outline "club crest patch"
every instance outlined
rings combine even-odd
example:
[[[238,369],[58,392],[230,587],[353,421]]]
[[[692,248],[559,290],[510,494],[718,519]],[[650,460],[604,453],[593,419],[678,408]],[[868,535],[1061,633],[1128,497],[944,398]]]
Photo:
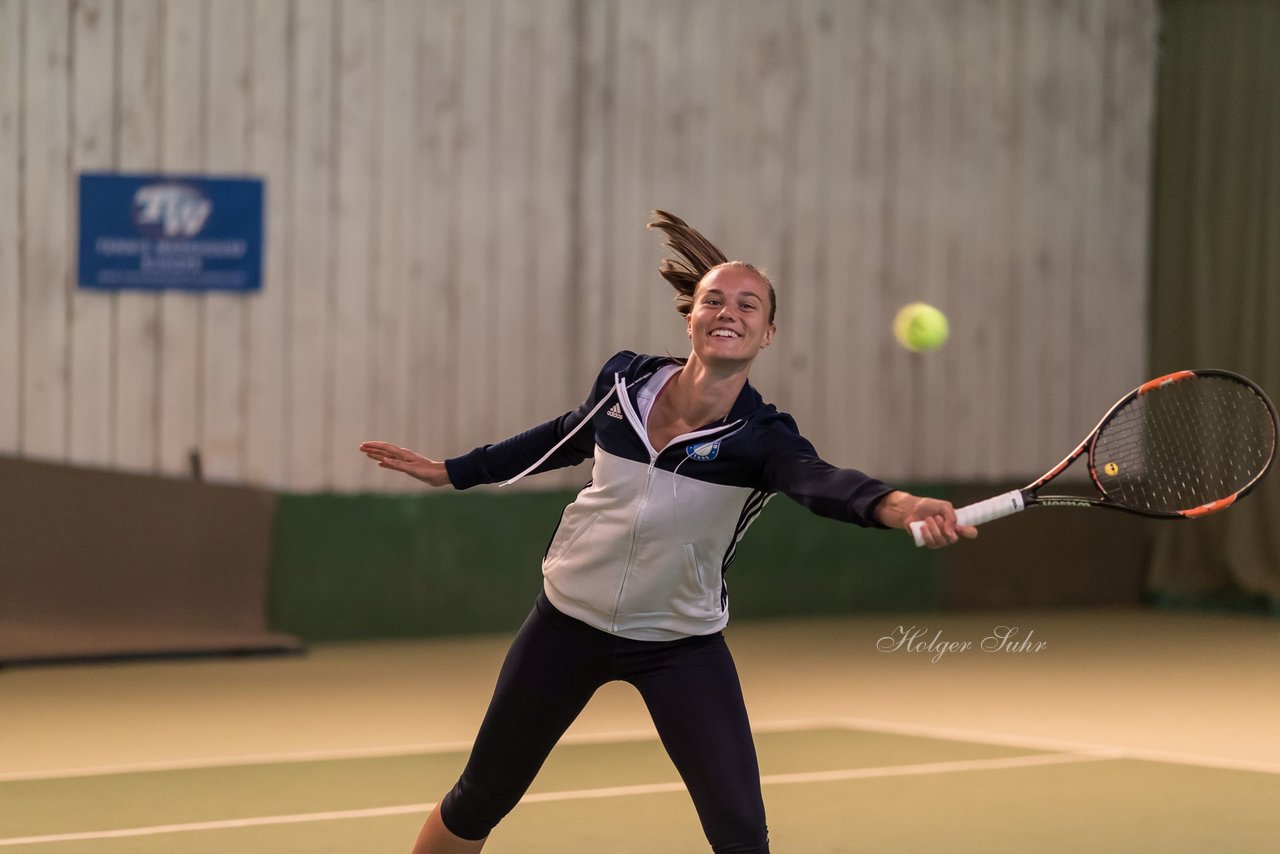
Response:
[[[702,444],[692,444],[686,447],[686,453],[689,459],[699,461],[709,461],[715,459],[718,455],[720,447],[720,439],[713,442]]]

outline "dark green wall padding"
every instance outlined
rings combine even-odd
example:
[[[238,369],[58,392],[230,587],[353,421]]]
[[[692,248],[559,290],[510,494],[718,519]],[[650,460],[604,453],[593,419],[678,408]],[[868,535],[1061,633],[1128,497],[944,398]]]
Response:
[[[399,495],[281,495],[275,528],[270,603],[271,627],[313,641],[511,631],[521,623],[541,585],[540,562],[562,510],[574,495],[568,491],[495,493],[489,492]],[[864,529],[820,518],[782,496],[775,498],[748,532],[728,575],[733,618],[907,610],[932,610],[941,604],[943,570],[936,552],[915,548],[903,533]],[[944,495],[938,487],[920,487],[922,494]]]

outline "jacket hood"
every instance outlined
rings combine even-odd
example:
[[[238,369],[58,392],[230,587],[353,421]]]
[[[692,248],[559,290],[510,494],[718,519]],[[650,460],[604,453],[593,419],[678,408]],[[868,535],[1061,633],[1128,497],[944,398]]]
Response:
[[[673,364],[684,366],[689,359],[683,357],[638,355],[631,352],[632,359],[621,374],[628,390],[639,386],[646,379],[661,368]],[[720,424],[725,424],[740,420],[747,420],[762,410],[777,411],[774,407],[765,403],[761,395],[747,380],[740,391],[727,416],[719,421],[703,426],[705,428]]]

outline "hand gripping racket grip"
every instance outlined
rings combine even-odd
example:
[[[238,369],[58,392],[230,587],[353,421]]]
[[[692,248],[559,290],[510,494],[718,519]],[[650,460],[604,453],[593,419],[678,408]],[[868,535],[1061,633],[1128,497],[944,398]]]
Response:
[[[1026,506],[1020,490],[1015,490],[960,508],[956,510],[957,524],[971,526],[978,525],[1019,512]],[[922,534],[924,522],[914,522],[909,526],[916,546],[925,545]]]

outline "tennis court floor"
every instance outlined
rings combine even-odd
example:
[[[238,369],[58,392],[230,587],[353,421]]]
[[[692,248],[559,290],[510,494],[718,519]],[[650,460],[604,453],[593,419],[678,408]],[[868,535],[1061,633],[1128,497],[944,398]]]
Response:
[[[1139,613],[1019,615],[1048,644],[1040,653],[1015,658],[903,656],[875,649],[876,634],[891,635],[896,616],[743,625],[731,638],[753,711],[775,852],[1260,852],[1274,850],[1280,835],[1280,762],[1276,762],[1276,691],[1260,682],[1262,657],[1276,650],[1278,626],[1267,620]],[[144,663],[0,672],[0,711],[8,712],[0,757],[0,847],[17,852],[379,852],[407,850],[430,803],[451,785],[466,759],[466,738],[407,741],[406,734],[455,736],[478,722],[505,638],[337,645],[294,659]],[[486,852],[706,852],[692,807],[630,688],[609,685],[554,753],[526,799],[496,831]],[[981,632],[987,616],[932,616],[933,629],[956,638]],[[898,714],[872,719],[853,714],[897,708]],[[63,738],[42,748],[22,738]],[[1230,712],[1252,692],[1253,708]],[[818,714],[784,719],[781,711]]]

